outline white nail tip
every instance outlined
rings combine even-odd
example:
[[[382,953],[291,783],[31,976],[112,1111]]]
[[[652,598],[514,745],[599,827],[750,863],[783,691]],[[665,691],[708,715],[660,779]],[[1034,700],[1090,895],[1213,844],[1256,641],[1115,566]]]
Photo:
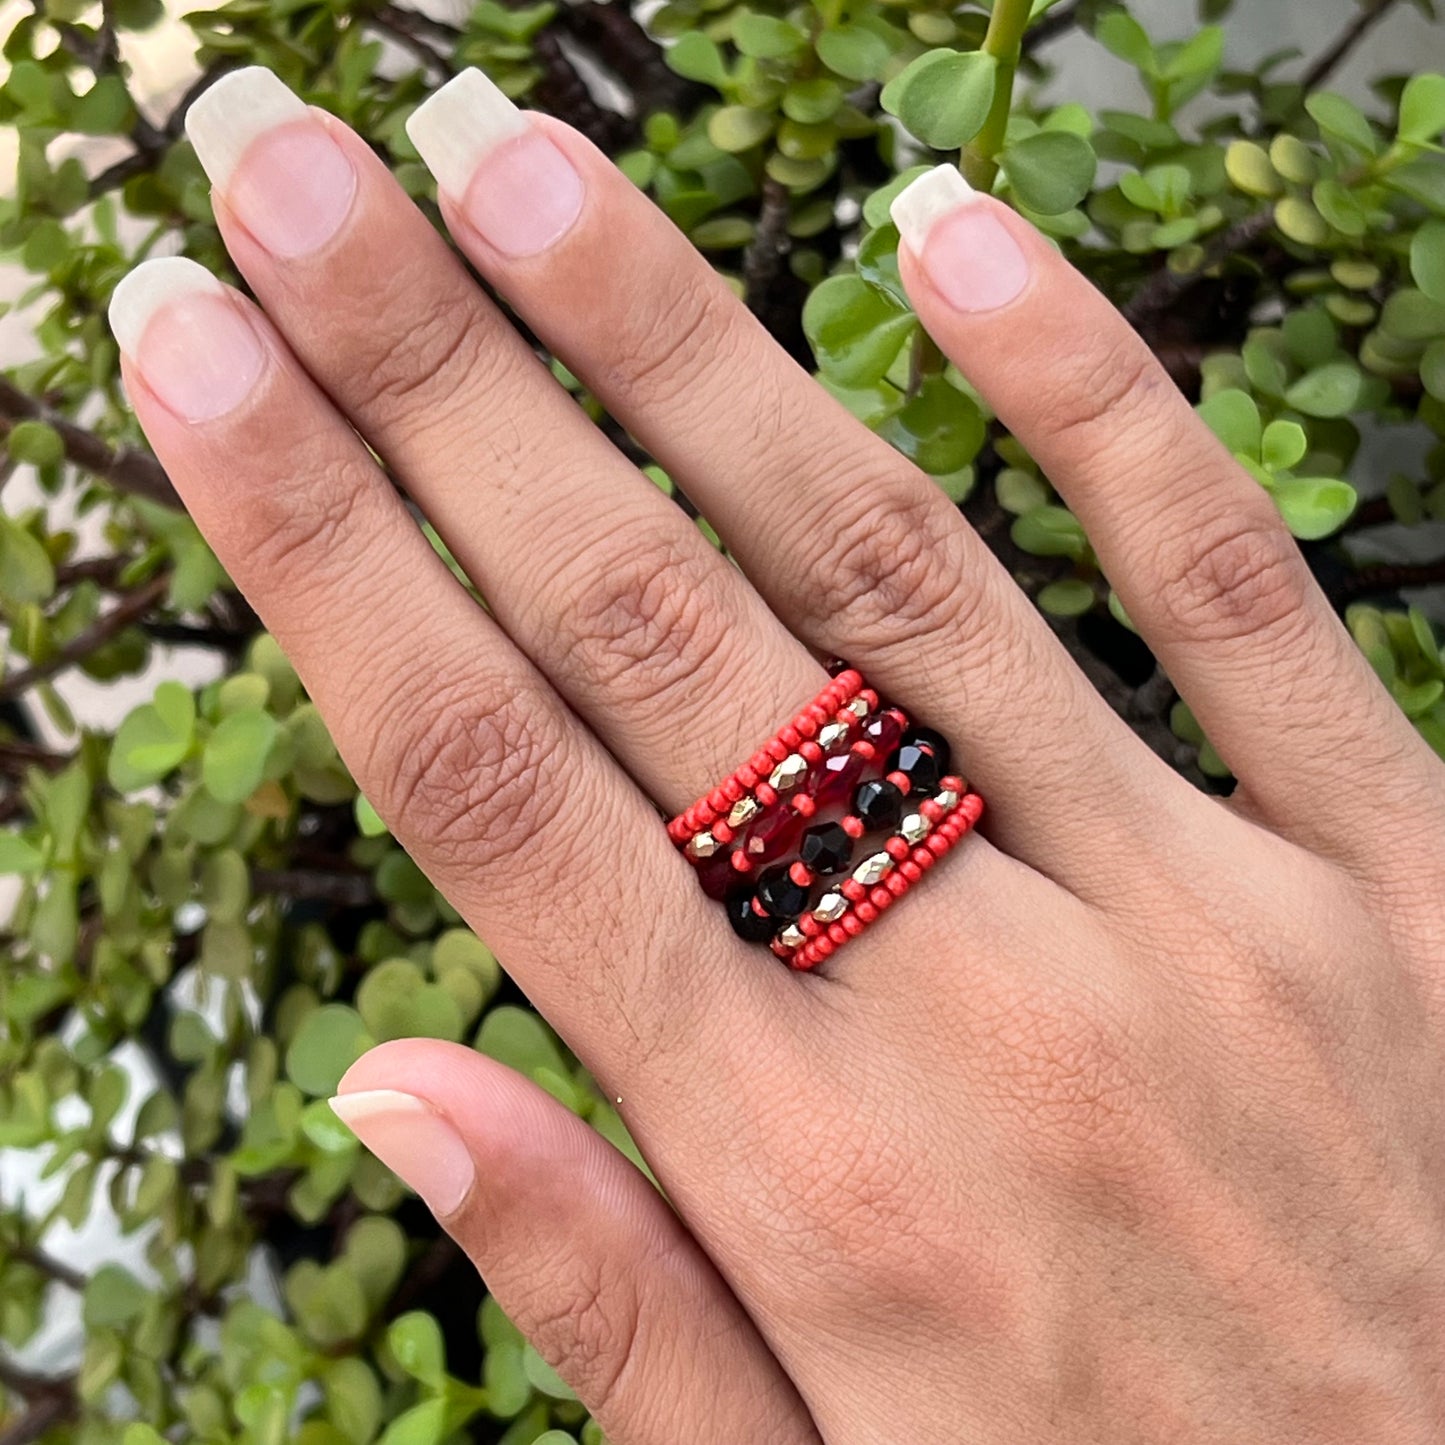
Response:
[[[134,358],[146,328],[157,311],[168,302],[187,295],[209,294],[224,297],[227,289],[211,273],[194,261],[180,256],[149,259],[128,273],[114,288],[108,310],[109,324],[122,352]]]
[[[458,199],[463,197],[480,160],[499,143],[525,132],[529,123],[523,114],[483,72],[473,68],[462,71],[419,106],[406,122],[406,132],[437,181],[440,190]]]
[[[350,1127],[381,1115],[433,1113],[427,1102],[401,1091],[382,1089],[338,1095],[329,1100],[330,1106],[340,1119]]]
[[[939,219],[962,206],[978,199],[979,194],[964,178],[955,166],[942,164],[921,175],[894,198],[890,207],[891,216],[905,242],[916,252],[920,249],[927,235]]]
[[[188,110],[184,124],[201,163],[214,187],[224,191],[249,145],[263,133],[306,116],[309,109],[272,71],[256,65],[226,74],[204,91]]]

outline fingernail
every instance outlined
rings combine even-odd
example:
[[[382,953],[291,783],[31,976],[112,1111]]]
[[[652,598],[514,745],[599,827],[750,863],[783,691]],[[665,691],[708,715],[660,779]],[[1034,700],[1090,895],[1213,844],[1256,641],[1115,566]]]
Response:
[[[350,210],[358,182],[352,163],[321,121],[277,76],[263,67],[250,67],[222,76],[192,104],[186,115],[186,129],[205,171],[230,210],[265,249],[281,259],[294,259],[318,250],[337,233]]]
[[[427,1102],[403,1091],[374,1090],[338,1095],[330,1100],[331,1108],[373,1154],[405,1181],[440,1219],[448,1217],[459,1208],[475,1181],[475,1167],[469,1150],[453,1125]]]
[[[523,258],[541,253],[562,238],[579,216],[584,198],[583,180],[564,153],[540,130],[480,71],[470,68],[457,75],[418,108],[407,121],[407,133],[438,182],[438,188],[459,206],[466,219],[487,242],[508,257]]]
[[[920,262],[936,290],[957,310],[972,313],[994,312],[1020,296],[1029,279],[1028,262],[1023,250],[991,206],[977,204],[982,199],[953,165],[940,165],[916,179],[893,200],[889,211],[905,242]]]
[[[228,289],[200,265],[183,257],[149,259],[126,275],[115,288],[109,306],[109,323],[123,353],[131,360],[152,392],[176,415],[190,422],[210,421],[231,411],[249,394],[264,366],[264,352],[259,335]]]

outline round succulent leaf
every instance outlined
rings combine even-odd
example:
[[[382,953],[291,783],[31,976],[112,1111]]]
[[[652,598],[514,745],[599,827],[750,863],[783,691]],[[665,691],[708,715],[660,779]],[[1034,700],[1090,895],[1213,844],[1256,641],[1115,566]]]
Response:
[[[1350,101],[1333,92],[1323,91],[1310,95],[1305,102],[1306,109],[1325,136],[1363,154],[1372,156],[1378,153],[1381,144],[1365,114]]]
[[[740,153],[753,149],[771,136],[775,128],[776,118],[772,111],[736,104],[722,107],[713,113],[707,128],[708,139],[720,150],[729,153]]]
[[[285,1068],[288,1078],[305,1093],[320,1097],[330,1096],[348,1068],[376,1042],[356,1010],[345,1004],[327,1004],[312,1010],[301,1022],[286,1051]]]
[[[816,52],[826,66],[844,79],[860,83],[880,78],[893,55],[894,47],[878,28],[862,21],[824,28],[815,41]]]
[[[268,757],[277,737],[278,723],[271,714],[258,708],[247,708],[223,718],[207,741],[202,754],[202,779],[208,791],[221,802],[241,803],[251,796],[263,781]]]
[[[183,684],[169,680],[159,684],[152,701],[133,710],[123,721],[114,738],[108,762],[108,779],[117,790],[125,792],[154,783],[178,766],[189,753],[194,737],[196,715],[194,695]]]
[[[1041,589],[1037,598],[1040,609],[1052,616],[1067,618],[1078,617],[1092,610],[1097,600],[1095,589],[1091,584],[1079,578],[1065,578],[1050,583]]]
[[[940,150],[956,150],[967,144],[981,129],[992,105],[997,78],[997,60],[983,52],[961,52],[945,48],[929,51],[917,58],[884,87],[880,100],[884,109],[897,117],[912,134],[929,147]]]
[[[1046,216],[1060,215],[1080,204],[1090,194],[1097,172],[1097,157],[1090,142],[1073,133],[1042,131],[1005,148],[1000,159],[1002,167],[1018,200],[1030,209]]]
[[[1437,73],[1425,73],[1412,76],[1401,94],[1398,133],[1401,139],[1418,144],[1434,142],[1445,130],[1445,76]]]
[[[1445,304],[1445,219],[1429,221],[1418,229],[1412,241],[1410,251],[1411,272],[1417,286],[1424,295],[1434,302]]]
[[[865,387],[882,379],[917,326],[917,319],[857,274],[830,277],[812,291],[803,309],[803,329],[824,374],[847,388]]]
[[[1232,184],[1244,193],[1263,198],[1275,198],[1283,189],[1281,178],[1265,149],[1253,140],[1237,139],[1230,144],[1225,155],[1226,172]]]
[[[922,470],[932,475],[948,475],[971,463],[982,449],[986,428],[978,405],[940,376],[927,377],[915,396],[910,398],[876,427],[876,432]]]
[[[1364,387],[1364,377],[1356,365],[1348,360],[1327,363],[1308,372],[1287,388],[1284,398],[1290,407],[1309,416],[1321,418],[1347,417],[1359,405]]]
[[[1332,535],[1347,521],[1357,505],[1358,497],[1353,487],[1341,480],[1330,478],[1299,478],[1278,481],[1271,491],[1282,516],[1293,535],[1303,541],[1316,541]]]

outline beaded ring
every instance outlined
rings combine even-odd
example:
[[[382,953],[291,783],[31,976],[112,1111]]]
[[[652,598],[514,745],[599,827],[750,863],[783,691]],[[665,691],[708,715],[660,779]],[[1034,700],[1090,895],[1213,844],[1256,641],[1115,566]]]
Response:
[[[796,970],[811,970],[876,920],[977,824],[984,802],[948,769],[951,747],[938,732],[914,724],[902,709],[882,703],[857,670],[839,665],[827,687],[732,775],[668,823],[668,834],[695,868],[705,893],[724,904],[731,926],[744,940],[762,943]],[[859,845],[872,835],[876,841],[859,856]]]

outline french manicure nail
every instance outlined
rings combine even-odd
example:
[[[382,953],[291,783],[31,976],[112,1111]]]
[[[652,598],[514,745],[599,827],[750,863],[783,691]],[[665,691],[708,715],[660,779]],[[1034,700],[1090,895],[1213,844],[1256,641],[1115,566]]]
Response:
[[[585,194],[582,179],[566,155],[543,133],[480,70],[468,69],[457,75],[420,106],[407,121],[407,132],[441,189],[458,206],[475,230],[499,252],[518,259],[542,253],[563,237],[579,216]]]
[[[110,326],[123,353],[131,360],[152,392],[176,415],[190,422],[210,421],[231,411],[246,397],[262,372],[265,358],[260,336],[226,287],[201,266],[184,257],[148,259],[125,276],[114,290],[109,307]]]
[[[403,1180],[421,1197],[436,1216],[445,1219],[460,1207],[475,1182],[475,1167],[469,1149],[452,1124],[426,1101],[402,1091],[383,1089],[338,1095],[329,1101],[333,1110],[371,1152]]]
[[[1029,268],[1025,253],[993,207],[979,204],[982,199],[953,165],[940,165],[920,176],[894,198],[889,211],[904,241],[920,262],[936,290],[956,309],[970,314],[996,311],[1016,299],[1028,284]]]
[[[337,233],[350,210],[357,186],[355,168],[322,122],[277,76],[263,67],[250,67],[222,76],[193,103],[186,115],[186,129],[205,171],[228,208],[269,252],[281,259],[294,259],[318,250]]]

